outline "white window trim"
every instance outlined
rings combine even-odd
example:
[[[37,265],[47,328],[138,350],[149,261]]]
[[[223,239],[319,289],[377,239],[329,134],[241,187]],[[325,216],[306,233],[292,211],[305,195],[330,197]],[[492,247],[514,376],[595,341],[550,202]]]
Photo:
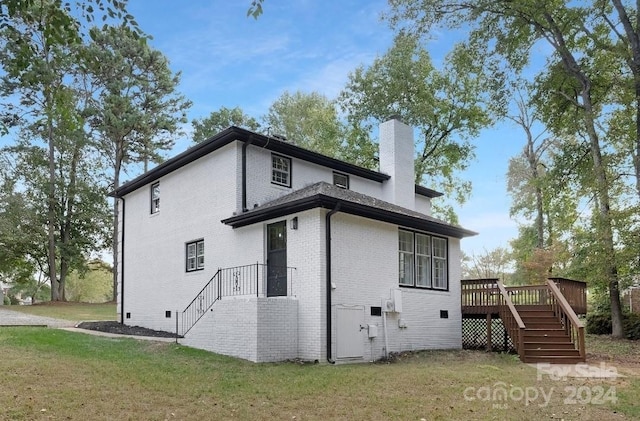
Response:
[[[291,188],[292,176],[292,159],[288,157],[273,153],[271,155],[271,183],[280,186],[287,187]],[[277,160],[281,160],[287,163],[287,171],[280,168],[276,168],[276,164]],[[276,179],[276,174],[279,174],[281,179],[286,177],[286,182],[280,181]]]
[[[402,279],[400,278],[401,272],[399,272],[398,282],[401,287],[421,289],[425,290],[444,291],[449,291],[448,260],[449,260],[448,249],[448,238],[405,229],[399,229],[398,234],[398,253],[399,271],[401,262],[400,255],[402,254],[411,256],[413,265],[412,272],[412,278],[411,283],[402,283]],[[430,264],[429,271],[430,286],[417,285],[418,269],[418,257],[424,257],[428,255],[424,254],[418,254],[416,237],[417,235],[429,237],[429,260]],[[412,252],[400,250],[400,232],[411,234],[412,238],[413,250]],[[434,243],[444,241],[444,256],[436,256]],[[437,266],[443,266],[443,278],[436,280],[436,262],[441,263]]]
[[[151,184],[150,197],[150,211],[151,215],[159,213],[160,209],[160,183],[159,181]],[[158,192],[157,196],[155,196],[156,186]]]
[[[185,248],[186,255],[185,256],[185,268],[186,272],[192,272],[202,270],[204,269],[204,238],[199,240],[193,241],[186,243]]]

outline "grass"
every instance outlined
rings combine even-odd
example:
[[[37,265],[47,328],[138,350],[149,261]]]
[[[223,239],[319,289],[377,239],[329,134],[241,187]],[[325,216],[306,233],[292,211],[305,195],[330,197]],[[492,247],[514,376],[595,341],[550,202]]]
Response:
[[[57,302],[46,302],[33,305],[22,306],[16,305],[3,307],[4,308],[38,316],[43,316],[56,318],[73,321],[106,320],[116,320],[116,306],[113,302],[97,304],[83,303]]]
[[[299,420],[338,419],[397,420],[575,419],[584,420],[637,419],[640,415],[635,408],[640,391],[640,381],[632,361],[626,361],[619,370],[628,376],[619,380],[589,379],[571,379],[563,381],[537,377],[536,368],[521,363],[512,355],[471,351],[443,351],[423,352],[401,356],[393,364],[319,365],[294,363],[256,364],[168,343],[147,342],[130,339],[111,339],[64,331],[38,328],[1,328],[0,336],[0,420],[66,419],[173,420],[228,419],[266,419]],[[640,354],[640,343],[626,343],[611,347],[601,338],[589,337],[589,346],[599,350],[607,349],[610,363],[627,354]],[[586,394],[601,390],[614,390],[617,401],[587,402]],[[535,391],[544,391],[550,398],[547,405],[541,396],[526,403],[518,391]],[[574,403],[569,398],[572,390],[582,391]],[[512,395],[499,401],[501,389]]]

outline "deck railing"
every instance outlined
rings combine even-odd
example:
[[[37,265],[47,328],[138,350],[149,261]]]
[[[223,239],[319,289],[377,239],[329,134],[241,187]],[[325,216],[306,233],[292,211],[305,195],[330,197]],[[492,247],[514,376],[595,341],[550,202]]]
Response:
[[[465,308],[465,312],[481,314],[485,314],[498,313],[498,307],[499,303],[498,296],[500,293],[497,285],[498,279],[472,279],[461,281],[461,293],[462,307]]]
[[[497,314],[497,296],[498,292],[497,279],[492,278],[488,279],[480,279],[462,280],[461,287],[463,313],[468,314]],[[504,287],[509,293],[514,305],[550,305],[550,292],[546,283],[541,285],[512,286]],[[586,286],[585,282],[562,278],[548,278],[554,282],[568,303],[576,314],[586,314],[587,309]]]
[[[505,287],[509,294],[514,305],[549,305],[549,293],[547,285],[528,285],[526,286],[521,286]]]
[[[216,302],[224,297],[240,296],[255,297],[267,296],[267,286],[268,270],[275,270],[286,277],[287,283],[286,296],[292,295],[293,285],[293,273],[296,269],[292,267],[274,267],[259,263],[248,265],[218,269],[214,275],[183,311],[176,314],[176,336],[183,336],[193,327]]]
[[[521,361],[524,361],[524,338],[525,326],[512,301],[509,293],[502,283],[498,280],[496,283],[498,289],[500,293],[498,296],[499,308],[499,313],[506,331],[508,332],[517,351]]]
[[[572,307],[575,313],[583,315],[587,313],[587,304],[586,283],[581,281],[573,280],[565,278],[556,277],[548,278],[555,283],[562,294],[566,299],[567,303]]]
[[[584,327],[578,318],[572,307],[567,300],[554,280],[550,279],[546,281],[550,292],[552,310],[556,317],[560,320],[569,336],[579,352],[580,356],[583,360],[586,358],[586,353],[584,331]]]

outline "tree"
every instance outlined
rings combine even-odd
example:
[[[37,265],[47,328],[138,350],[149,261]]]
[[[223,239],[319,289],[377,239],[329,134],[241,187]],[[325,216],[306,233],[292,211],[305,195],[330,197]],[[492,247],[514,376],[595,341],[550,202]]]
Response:
[[[316,92],[306,93],[299,91],[292,94],[286,90],[270,107],[267,113],[262,119],[271,134],[284,136],[290,142],[299,146],[330,156],[337,158],[341,157],[343,130],[334,103],[323,95]]]
[[[19,96],[20,101],[35,120],[30,126],[31,131],[39,131],[47,146],[48,166],[47,197],[45,201],[47,212],[48,252],[48,275],[52,285],[52,300],[60,299],[55,284],[58,280],[56,266],[56,163],[55,159],[56,143],[55,131],[58,124],[71,124],[75,117],[68,101],[70,95],[63,78],[72,61],[72,46],[76,38],[61,38],[62,42],[55,44],[56,38],[48,35],[47,29],[60,23],[60,11],[48,2],[35,2],[19,10],[14,17],[14,24],[2,30],[2,36],[5,41],[5,49],[0,58],[5,74],[2,80],[2,92],[5,97],[15,95]],[[67,116],[64,121],[59,120],[63,116]]]
[[[5,152],[11,155],[10,161],[15,165],[14,181],[24,192],[25,203],[33,216],[32,246],[45,226],[46,240],[36,244],[46,244],[46,264],[40,263],[39,269],[45,271],[51,284],[51,300],[64,300],[65,279],[67,274],[82,261],[80,257],[104,246],[104,221],[105,189],[96,188],[94,181],[103,179],[100,173],[101,165],[91,153],[84,129],[83,111],[86,107],[86,95],[82,95],[78,80],[79,47],[80,29],[74,26],[77,36],[57,38],[51,35],[51,27],[60,23],[60,3],[45,1],[34,1],[16,11],[11,21],[1,33],[5,48],[0,54],[0,62],[5,72],[2,78],[1,93],[10,103],[3,109],[5,120],[18,127],[20,140]],[[28,251],[33,256],[39,251],[37,247]]]
[[[607,279],[611,303],[613,336],[623,337],[623,331],[618,276],[611,209],[611,183],[603,157],[603,145],[597,129],[597,121],[600,114],[599,89],[604,89],[602,75],[610,72],[611,68],[601,65],[607,61],[598,48],[599,40],[608,39],[612,32],[602,21],[593,17],[600,15],[601,2],[594,2],[588,6],[548,1],[533,1],[484,0],[469,2],[454,0],[424,0],[420,2],[405,0],[393,0],[390,19],[393,25],[405,27],[404,22],[421,35],[427,34],[434,26],[443,24],[455,28],[465,25],[471,25],[469,45],[480,47],[476,52],[504,59],[514,70],[519,71],[527,64],[534,44],[539,41],[545,41],[553,50],[553,61],[548,67],[565,77],[566,83],[563,87],[555,83],[551,92],[566,102],[574,116],[581,125],[588,142],[591,160],[592,191],[597,205],[594,239],[599,245],[603,275]]]
[[[200,119],[193,119],[192,126],[194,131],[193,138],[194,143],[198,143],[211,137],[232,125],[246,128],[250,130],[256,131],[260,129],[260,124],[252,117],[245,114],[241,108],[237,107],[230,109],[223,106],[217,111],[212,112],[208,117]]]
[[[162,159],[158,152],[173,147],[173,140],[180,132],[180,124],[186,122],[186,111],[192,104],[176,92],[181,74],[173,74],[166,58],[162,53],[151,48],[144,39],[125,26],[101,29],[94,28],[90,33],[92,41],[81,53],[85,63],[85,75],[92,85],[91,105],[87,111],[89,122],[97,137],[98,148],[112,167],[112,189],[118,189],[121,173],[126,165],[142,162],[145,172],[149,161],[159,163]],[[119,212],[117,200],[113,200],[112,247],[114,267],[118,268],[118,228]],[[114,300],[117,292],[117,271],[113,272],[113,286]]]
[[[510,278],[510,274],[508,271],[512,261],[511,253],[505,248],[499,247],[490,251],[485,249],[483,254],[477,255],[474,254],[470,256],[464,255],[462,261],[462,276],[466,279],[499,279],[506,283]]]
[[[351,73],[347,85],[340,95],[339,102],[345,114],[355,138],[361,141],[363,134],[372,133],[375,125],[393,116],[399,116],[404,122],[417,128],[420,133],[416,140],[417,157],[415,163],[417,184],[428,180],[429,184],[455,198],[460,203],[464,202],[470,191],[470,183],[459,179],[458,172],[464,170],[474,155],[473,147],[466,139],[490,124],[490,106],[482,103],[485,98],[482,93],[487,81],[480,66],[475,66],[473,58],[462,48],[457,49],[448,56],[446,63],[441,71],[435,68],[428,53],[420,44],[417,38],[401,32],[395,39],[393,45],[383,56],[378,58],[367,68],[361,66]],[[450,209],[439,209],[451,220],[455,220],[455,214]]]
[[[95,303],[102,303],[111,300],[113,294],[112,273],[113,271],[111,266],[100,260],[89,261],[84,270],[77,270],[70,274],[67,287],[69,300],[80,302]]]

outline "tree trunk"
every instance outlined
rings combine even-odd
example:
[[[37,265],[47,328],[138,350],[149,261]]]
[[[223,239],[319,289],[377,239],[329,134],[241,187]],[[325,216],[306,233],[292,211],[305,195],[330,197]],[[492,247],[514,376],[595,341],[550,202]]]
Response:
[[[599,233],[605,260],[605,272],[607,276],[611,307],[612,325],[612,337],[619,338],[624,338],[624,328],[622,322],[622,315],[617,266],[615,260],[615,251],[610,206],[609,187],[605,169],[602,159],[600,144],[595,127],[592,104],[589,89],[584,89],[582,95],[585,113],[585,123],[589,137],[593,168],[596,185],[595,191],[598,200],[598,220],[597,229]]]
[[[48,197],[47,227],[48,235],[48,267],[49,277],[51,284],[51,301],[58,301],[60,298],[58,294],[58,283],[56,269],[56,245],[55,224],[56,218],[55,205],[55,195],[56,191],[55,186],[56,177],[55,172],[55,149],[53,131],[53,124],[51,116],[49,114],[47,123],[48,125],[48,155],[49,177],[48,182],[49,186]]]
[[[65,208],[65,214],[63,217],[64,223],[61,228],[61,236],[62,250],[64,251],[69,243],[73,240],[71,236],[72,224],[75,213],[75,202],[77,183],[77,167],[81,155],[80,153],[81,145],[76,141],[72,158],[69,176],[69,183],[67,187],[67,199]],[[63,252],[60,252],[60,277],[58,287],[58,299],[61,301],[66,301],[66,294],[65,290],[66,278],[70,269],[70,257]]]

